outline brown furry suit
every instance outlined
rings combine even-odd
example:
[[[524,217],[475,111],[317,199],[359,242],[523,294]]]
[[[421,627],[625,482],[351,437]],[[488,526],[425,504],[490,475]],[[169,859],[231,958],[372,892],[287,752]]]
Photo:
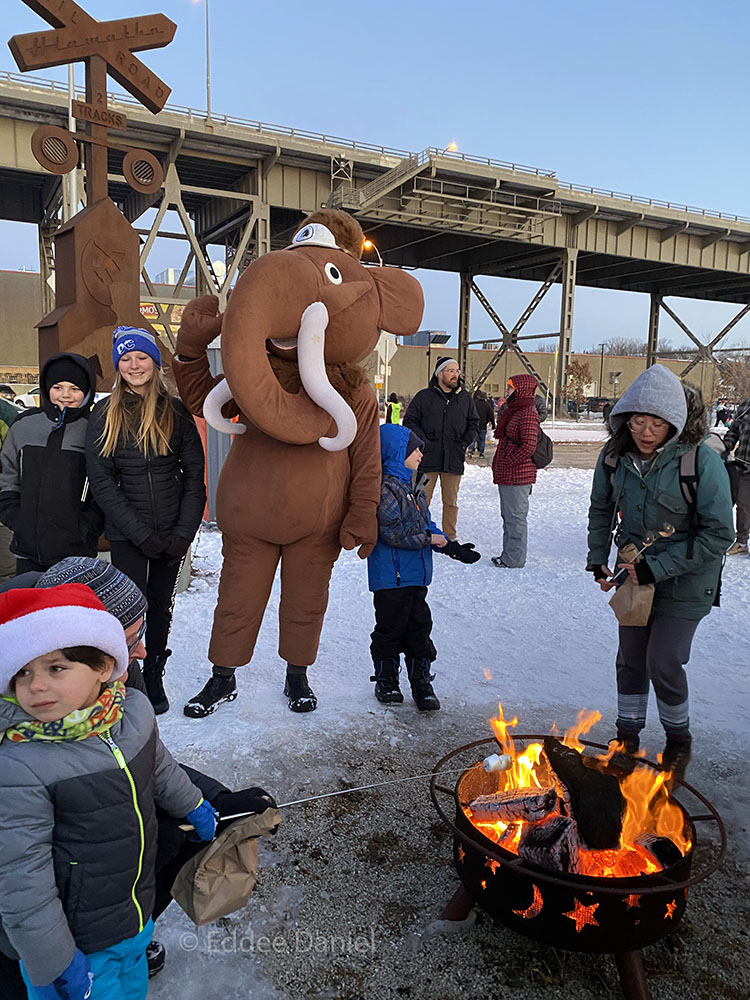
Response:
[[[221,330],[225,375],[234,400],[223,407],[224,416],[238,415],[247,432],[234,437],[217,489],[217,521],[223,533],[223,566],[209,654],[214,665],[233,667],[250,661],[279,560],[281,564],[281,583],[279,655],[290,663],[305,666],[314,662],[327,603],[330,572],[342,546],[366,557],[376,542],[381,470],[378,403],[362,369],[355,365],[373,350],[381,329],[406,336],[416,332],[423,312],[422,288],[411,275],[393,268],[366,268],[359,262],[362,234],[358,224],[344,213],[324,209],[305,220],[299,232],[312,221],[327,226],[341,249],[306,244],[265,255],[254,262],[240,277],[223,318],[216,315],[218,301],[212,297],[194,300],[184,311],[173,369],[183,402],[198,415],[208,394],[221,379],[210,374],[205,348]],[[309,397],[302,386],[296,353],[278,346],[297,337],[303,312],[313,302],[323,302],[328,310],[324,355],[327,380],[350,407],[356,418],[356,437],[341,451],[325,451],[317,439],[337,433],[337,422]]]

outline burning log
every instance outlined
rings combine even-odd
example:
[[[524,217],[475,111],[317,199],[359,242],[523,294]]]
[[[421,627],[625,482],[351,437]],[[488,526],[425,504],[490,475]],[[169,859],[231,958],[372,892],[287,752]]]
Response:
[[[672,840],[666,837],[653,834],[643,834],[636,839],[636,843],[643,848],[664,868],[668,868],[680,861],[683,857],[682,853]]]
[[[625,805],[618,778],[586,765],[581,754],[552,737],[545,737],[544,750],[552,770],[562,786],[563,797],[569,813],[576,822],[580,839],[585,846],[595,851],[619,848],[622,829],[622,815]]]
[[[541,790],[529,787],[527,788],[514,788],[492,794],[482,795],[473,800],[470,804],[473,819],[477,822],[485,823],[508,822],[516,820],[523,820],[529,823],[534,823],[556,811],[558,800],[557,792],[554,787]]]
[[[579,841],[575,822],[569,817],[554,813],[526,827],[522,833],[517,852],[521,858],[544,868],[577,874],[580,870]]]

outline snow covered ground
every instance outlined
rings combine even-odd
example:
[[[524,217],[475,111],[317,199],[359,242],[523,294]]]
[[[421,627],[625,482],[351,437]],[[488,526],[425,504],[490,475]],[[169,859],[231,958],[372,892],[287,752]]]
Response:
[[[177,598],[166,687],[174,708],[159,719],[163,740],[178,758],[216,775],[230,785],[263,784],[282,802],[338,788],[412,774],[409,761],[433,762],[458,744],[491,735],[487,721],[501,700],[508,716],[519,715],[519,732],[546,732],[555,724],[566,729],[580,708],[599,709],[603,717],[589,738],[605,743],[614,734],[616,622],[604,596],[585,571],[586,519],[591,471],[555,467],[541,473],[531,499],[528,567],[517,571],[495,570],[488,557],[499,553],[501,528],[496,491],[488,467],[467,466],[459,498],[459,541],[473,541],[484,558],[472,567],[435,555],[435,575],[429,598],[435,624],[433,636],[438,650],[435,687],[444,709],[430,718],[418,714],[408,698],[403,706],[383,707],[373,698],[368,650],[373,614],[364,565],[354,553],[343,553],[335,567],[317,664],[309,672],[320,708],[306,717],[291,714],[282,695],[283,665],[277,654],[277,580],[252,664],[238,671],[239,698],[204,721],[182,716],[183,701],[200,689],[208,674],[207,649],[221,561],[219,531],[203,530],[196,545],[192,586]],[[750,607],[750,559],[735,556],[725,568],[722,605],[699,625],[689,668],[694,757],[688,777],[715,802],[727,822],[732,857],[744,867],[750,863],[747,838],[750,683],[747,636]],[[276,991],[254,965],[253,990],[229,991],[242,956],[207,966],[220,988],[203,991],[197,983],[208,983],[201,955],[173,954],[192,927],[174,904],[159,924],[159,935],[170,946],[172,976],[153,981],[150,998],[172,997],[179,982],[181,997],[280,997],[300,995]],[[663,746],[663,737],[652,700],[645,744],[652,758]],[[303,889],[296,886],[277,893],[274,906],[293,910]],[[248,912],[262,922],[263,917],[252,900]],[[440,523],[440,505],[436,495],[432,516]],[[385,792],[377,800],[379,809],[389,808]],[[589,431],[588,422],[573,426],[577,432]],[[384,755],[394,757],[383,774]],[[206,951],[203,936],[193,947]],[[266,865],[279,864],[266,852]],[[334,990],[326,996],[355,995]],[[283,844],[284,824],[276,840]]]

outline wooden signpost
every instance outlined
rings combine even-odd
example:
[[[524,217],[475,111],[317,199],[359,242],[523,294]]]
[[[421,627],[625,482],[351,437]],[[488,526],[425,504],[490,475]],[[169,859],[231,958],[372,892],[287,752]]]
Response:
[[[172,90],[133,53],[168,45],[174,37],[176,25],[163,14],[157,14],[99,22],[73,0],[22,0],[51,25],[52,29],[12,36],[8,45],[21,72],[84,62],[86,101],[73,101],[73,116],[86,123],[87,132],[72,134],[54,126],[41,126],[31,140],[35,157],[45,168],[60,174],[77,165],[76,140],[84,144],[86,207],[61,228],[55,238],[56,286],[57,308],[38,324],[40,364],[58,350],[76,350],[88,356],[97,353],[105,382],[111,381],[111,331],[118,325],[145,326],[140,313],[139,237],[108,196],[107,161],[108,129],[126,130],[127,116],[108,107],[106,82],[108,74],[150,111],[157,114],[164,106]],[[138,191],[157,191],[162,181],[161,165],[146,151],[131,150],[123,167],[128,183]]]

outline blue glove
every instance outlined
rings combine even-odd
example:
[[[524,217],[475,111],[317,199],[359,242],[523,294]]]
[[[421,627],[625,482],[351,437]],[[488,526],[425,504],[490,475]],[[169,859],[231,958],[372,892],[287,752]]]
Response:
[[[52,984],[41,988],[36,988],[43,996],[63,1000],[86,1000],[90,996],[93,979],[93,974],[90,970],[88,959],[80,950],[76,949],[73,959],[61,975],[56,978]]]
[[[202,798],[197,807],[187,813],[186,818],[190,824],[194,827],[195,839],[203,841],[210,841],[214,839],[216,831],[217,819],[217,813],[209,802]],[[194,839],[191,835],[190,839]]]

